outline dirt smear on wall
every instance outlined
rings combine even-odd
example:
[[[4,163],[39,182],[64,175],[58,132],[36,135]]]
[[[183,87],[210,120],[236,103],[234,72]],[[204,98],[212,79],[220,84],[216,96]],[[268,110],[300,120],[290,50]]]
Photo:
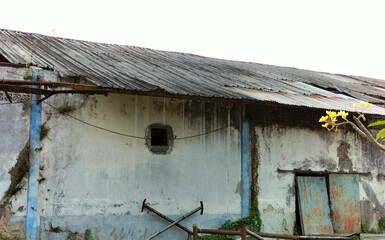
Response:
[[[9,226],[9,221],[15,213],[12,210],[12,198],[18,194],[23,188],[23,180],[25,176],[27,176],[30,166],[29,160],[30,150],[30,145],[29,140],[25,145],[21,152],[20,152],[15,165],[10,169],[9,173],[11,177],[11,182],[8,188],[3,197],[0,201],[0,233],[7,237],[12,236],[16,236],[21,237],[24,235],[23,226],[23,222],[17,222]]]

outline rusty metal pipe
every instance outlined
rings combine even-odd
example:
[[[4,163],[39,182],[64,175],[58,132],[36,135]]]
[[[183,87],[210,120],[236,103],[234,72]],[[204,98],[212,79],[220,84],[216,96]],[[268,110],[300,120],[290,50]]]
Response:
[[[224,230],[208,229],[199,229],[198,227],[197,232],[200,233],[210,234],[227,235],[236,235],[240,236],[241,235],[241,231],[229,230]]]
[[[324,236],[318,235],[320,236],[315,235],[311,236],[298,236],[292,235],[280,234],[266,233],[256,232],[255,234],[259,235],[260,237],[271,238],[290,239],[303,239],[320,240],[324,239],[325,240],[350,240],[351,238],[351,236]],[[248,233],[250,232],[249,230]]]

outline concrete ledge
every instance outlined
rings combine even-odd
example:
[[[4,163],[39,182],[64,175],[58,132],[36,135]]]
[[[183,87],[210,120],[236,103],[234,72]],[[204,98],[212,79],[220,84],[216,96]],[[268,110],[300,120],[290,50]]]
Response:
[[[145,239],[170,224],[163,219],[150,213],[145,215],[122,215],[104,216],[100,215],[94,216],[64,216],[40,217],[40,239],[61,240],[66,236],[70,234],[84,235],[86,229],[90,229],[92,233],[93,239],[131,239],[138,240]],[[240,218],[240,214],[206,215],[201,215],[197,214],[181,222],[182,225],[191,230],[193,224],[197,224],[202,228],[217,228],[227,220],[236,220]],[[156,238],[160,240],[181,239],[188,239],[188,234],[176,227],[171,228]],[[182,215],[167,216],[173,219],[178,219]]]

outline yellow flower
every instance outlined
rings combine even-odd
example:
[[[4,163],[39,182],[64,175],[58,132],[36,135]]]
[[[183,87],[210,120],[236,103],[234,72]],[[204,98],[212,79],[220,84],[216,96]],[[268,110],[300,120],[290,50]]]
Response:
[[[322,116],[319,121],[320,122],[326,122],[328,118],[328,116]]]
[[[338,116],[340,116],[344,119],[346,119],[346,118],[348,115],[349,114],[344,111],[340,111],[339,113],[338,111]]]
[[[368,108],[372,106],[372,104],[367,102],[362,103],[367,107],[368,107]]]
[[[337,113],[333,111],[326,111],[326,113],[331,117],[329,118],[333,118],[337,117]]]
[[[328,123],[326,123],[321,126],[327,128],[328,127]]]
[[[368,102],[365,102],[361,101],[360,103],[354,104],[355,109],[356,108],[360,105],[362,105],[369,108],[370,106],[371,108],[372,104]]]

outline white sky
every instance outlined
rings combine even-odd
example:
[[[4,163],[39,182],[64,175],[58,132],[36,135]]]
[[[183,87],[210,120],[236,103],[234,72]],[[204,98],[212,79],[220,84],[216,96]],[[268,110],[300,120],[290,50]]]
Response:
[[[142,0],[138,1],[122,0],[101,1],[79,0],[55,1],[51,0],[15,1],[9,0],[1,3],[1,15],[0,28],[38,33],[63,37],[102,42],[115,43],[196,54],[206,56],[263,63],[337,73],[375,77],[385,79],[385,0],[265,0],[239,0],[235,1],[219,0]]]

